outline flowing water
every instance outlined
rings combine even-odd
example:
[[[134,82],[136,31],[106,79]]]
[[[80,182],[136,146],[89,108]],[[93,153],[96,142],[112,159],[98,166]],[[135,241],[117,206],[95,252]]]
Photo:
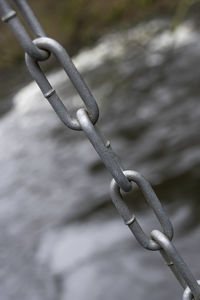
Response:
[[[13,94],[12,87],[6,96],[8,107],[1,105],[0,134],[1,145],[0,152],[1,178],[0,183],[0,283],[1,299],[30,300],[50,299],[67,300],[112,300],[145,299],[154,300],[181,299],[183,291],[162,260],[158,252],[150,252],[140,247],[120,218],[111,203],[109,195],[110,176],[82,132],[75,132],[63,126],[34,83],[29,83]],[[142,173],[153,185],[157,194],[167,210],[175,228],[175,244],[193,271],[196,278],[200,278],[200,218],[199,186],[200,172],[200,105],[199,101],[200,89],[200,36],[193,23],[188,21],[177,28],[174,32],[170,32],[168,20],[153,20],[119,33],[113,33],[103,38],[94,48],[81,51],[73,60],[94,93],[100,108],[100,116],[99,127],[110,141],[126,169],[133,169]],[[73,113],[80,105],[80,100],[61,70],[54,70],[49,76],[50,80],[57,88],[68,109]],[[147,233],[158,226],[153,213],[136,189],[127,199]],[[2,88],[12,84],[5,78],[1,80]]]

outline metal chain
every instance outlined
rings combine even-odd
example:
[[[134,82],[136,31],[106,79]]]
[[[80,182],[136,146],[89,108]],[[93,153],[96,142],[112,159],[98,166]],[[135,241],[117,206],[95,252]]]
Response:
[[[44,96],[48,101],[62,122],[68,127],[74,130],[82,130],[91,143],[113,178],[111,182],[111,198],[116,208],[126,224],[142,247],[149,250],[154,251],[159,250],[166,263],[170,268],[183,288],[184,287],[183,300],[200,300],[200,281],[196,281],[193,275],[172,242],[173,234],[173,227],[165,210],[148,181],[137,172],[130,170],[124,171],[117,157],[111,147],[110,141],[104,138],[95,124],[98,120],[99,114],[98,106],[95,99],[64,48],[56,41],[47,37],[42,27],[36,18],[26,0],[12,0],[33,35],[35,39],[31,39],[24,27],[18,18],[16,12],[10,5],[7,0],[0,0],[0,14],[2,21],[7,23],[19,43],[25,52],[25,59],[28,70],[40,88]],[[55,55],[85,104],[85,107],[78,110],[76,114],[76,118],[72,118],[70,114],[57,94],[55,90],[50,84],[46,76],[40,68],[39,62],[48,59],[51,53]],[[132,181],[137,184],[149,206],[152,208],[162,228],[163,232],[157,230],[153,230],[150,237],[147,237],[134,214],[130,211],[123,198],[121,191],[128,192],[132,190]]]
[[[69,56],[63,47],[56,41],[52,39],[45,37],[40,38],[36,38],[33,42],[39,49],[44,49],[54,54],[60,63],[66,73],[69,77],[74,86],[85,104],[93,124],[97,122],[99,114],[99,110],[96,102],[94,98],[86,84],[77,70]],[[61,100],[54,89],[53,89],[45,75],[41,69],[38,63],[30,54],[26,53],[25,58],[27,67],[33,78],[37,83],[41,90],[44,96],[49,102],[63,123],[70,128],[76,130],[81,130],[81,126],[77,120],[71,118],[68,111],[65,107]]]
[[[7,0],[0,0],[0,15],[2,21],[7,23],[12,32],[21,46],[25,52],[29,53],[32,57],[38,60],[44,60],[48,59],[49,55],[47,51],[42,50],[35,46],[24,27],[17,16],[16,11],[12,9]],[[13,0],[24,18],[24,19],[28,25],[30,30],[35,37],[42,36],[46,36],[41,26],[25,0]]]

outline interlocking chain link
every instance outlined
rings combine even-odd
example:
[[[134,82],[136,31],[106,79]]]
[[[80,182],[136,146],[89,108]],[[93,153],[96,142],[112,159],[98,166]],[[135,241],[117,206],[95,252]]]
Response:
[[[173,236],[173,228],[171,223],[164,208],[161,204],[154,191],[146,179],[137,172],[129,170],[123,171],[129,181],[135,182],[139,187],[145,199],[149,205],[153,210],[166,236],[171,240]],[[126,225],[128,225],[130,229],[136,238],[139,243],[145,248],[149,250],[160,250],[160,245],[151,239],[153,238],[148,238],[143,231],[136,218],[130,211],[125,202],[120,192],[120,189],[117,183],[112,179],[111,186],[111,197],[114,204],[124,221]]]
[[[47,37],[45,32],[32,11],[26,0],[11,0],[19,11],[35,40],[32,40],[25,28],[18,18],[16,12],[11,6],[7,0],[0,0],[0,15],[3,22],[7,23],[25,53],[26,64],[30,73],[40,88],[44,96],[48,101],[62,122],[68,127],[74,130],[82,130],[91,143],[113,178],[111,182],[111,198],[116,208],[126,224],[142,247],[151,251],[155,251],[159,250],[166,263],[170,268],[181,285],[184,289],[183,300],[200,300],[200,281],[197,281],[184,261],[172,242],[173,234],[173,227],[165,210],[148,181],[137,172],[130,170],[124,171],[117,157],[111,147],[110,141],[104,138],[95,124],[98,120],[99,114],[99,109],[95,99],[64,48],[56,41]],[[40,62],[48,59],[52,52],[58,60],[85,104],[85,107],[77,110],[76,117],[72,117],[43,72],[38,62]],[[162,228],[163,232],[156,230],[152,230],[150,237],[147,237],[134,214],[130,211],[123,198],[121,191],[128,192],[132,190],[132,181],[137,184],[149,206],[152,208]]]
[[[32,41],[24,27],[17,16],[16,11],[12,9],[7,0],[1,0],[0,3],[0,13],[1,19],[2,21],[7,23],[12,32],[21,46],[24,50],[26,52],[30,54],[31,56],[39,61],[48,59],[49,55],[49,53],[45,51],[38,48]],[[43,30],[30,8],[26,2],[27,1],[20,0],[16,0],[14,1],[13,1],[19,9],[29,27],[30,31],[32,32],[35,37],[41,36],[45,36],[45,34]],[[26,3],[26,5],[23,4]]]
[[[77,70],[64,48],[56,41],[46,37],[34,39],[34,44],[40,49],[44,49],[54,54],[69,77],[71,81],[81,97],[85,104],[93,124],[98,120],[99,110],[96,102],[89,89],[80,74]],[[35,80],[40,88],[43,94],[48,100],[51,105],[64,124],[70,128],[76,130],[81,130],[81,126],[77,120],[71,118],[67,110],[55,91],[50,84],[48,80],[42,71],[38,63],[29,53],[25,55],[26,62],[28,69],[32,76]]]

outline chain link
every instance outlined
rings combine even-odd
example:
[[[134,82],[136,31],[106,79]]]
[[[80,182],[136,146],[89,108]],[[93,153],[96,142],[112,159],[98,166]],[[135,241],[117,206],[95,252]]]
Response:
[[[40,88],[43,94],[64,124],[74,130],[82,130],[91,143],[105,165],[113,177],[111,184],[111,198],[114,204],[125,223],[130,229],[142,247],[152,251],[159,250],[166,263],[174,274],[184,289],[183,300],[200,300],[200,281],[197,282],[190,270],[182,258],[172,242],[173,234],[173,227],[165,210],[148,181],[138,173],[134,171],[124,171],[108,140],[103,137],[99,130],[95,125],[99,116],[99,111],[98,106],[94,98],[86,84],[74,65],[64,48],[56,41],[47,37],[42,27],[36,18],[33,12],[25,0],[12,0],[17,8],[35,39],[31,39],[24,27],[18,18],[15,10],[13,10],[7,0],[0,0],[0,15],[3,22],[7,23],[25,53],[26,64],[30,73]],[[82,99],[86,107],[78,110],[76,114],[76,118],[72,118],[61,100],[41,69],[38,61],[47,60],[51,53],[55,55]],[[147,202],[154,212],[162,228],[163,232],[156,230],[152,230],[150,238],[145,234],[133,213],[131,212],[123,199],[120,189],[128,193],[132,187],[131,182],[135,182],[138,186]]]
[[[151,236],[161,248],[161,254],[164,258],[167,263],[168,266],[171,266],[171,269],[175,275],[182,286],[184,288],[185,288],[189,287],[195,299],[200,299],[200,288],[192,273],[177,250],[173,244],[166,235],[161,232],[157,230],[153,230],[151,234]]]
[[[34,44],[26,31],[24,27],[17,16],[16,11],[12,9],[8,2],[5,0],[0,0],[0,12],[1,20],[6,23],[7,23],[10,29],[21,46],[24,50],[24,51],[28,53],[35,59],[40,60],[44,60],[48,59],[49,55],[50,54],[46,51],[40,49]],[[24,7],[22,15],[26,15],[26,20],[28,20],[30,15],[31,17],[30,22],[26,22],[32,26],[29,28],[33,34],[34,35],[37,31],[36,27],[41,27],[35,24],[39,24],[33,13],[31,15],[30,13],[30,9],[27,3],[26,2],[26,7]],[[15,0],[17,1],[15,1],[18,7],[21,8],[23,1],[20,5],[20,1]],[[41,31],[43,32],[42,28]]]
[[[45,31],[44,30],[39,22],[35,16],[32,10],[29,6],[27,2],[24,0],[13,0],[16,6],[19,10],[26,23],[31,31],[35,37],[45,37],[46,35]]]
[[[189,287],[187,287],[184,292],[183,296],[183,300],[190,300],[194,299],[193,296],[193,295]],[[200,286],[200,280],[197,281]]]
[[[136,238],[140,245],[149,250],[160,250],[159,244],[154,241],[150,238],[148,238],[142,229],[137,220],[130,211],[127,205],[126,205],[120,192],[120,189],[117,183],[112,179],[111,186],[111,197],[113,202],[119,213],[123,219],[126,225],[128,225],[130,229]],[[167,237],[171,240],[173,236],[173,228],[171,223],[166,213],[164,208],[161,204],[152,188],[145,178],[137,172],[129,170],[125,170],[124,173],[126,177],[127,177],[129,181],[134,181],[139,187],[145,199],[154,212],[163,229],[163,230]]]
[[[94,98],[86,84],[80,74],[77,70],[69,56],[64,48],[56,41],[46,37],[41,38],[34,39],[34,44],[40,49],[44,49],[54,54],[60,63],[66,73],[69,77],[74,86],[83,100],[85,104],[93,124],[97,122],[99,114],[99,110],[96,102]],[[29,71],[36,82],[40,88],[44,96],[49,102],[59,117],[65,125],[72,129],[77,130],[81,130],[81,127],[79,123],[76,119],[72,119],[64,105],[54,89],[53,89],[48,80],[42,71],[37,61],[32,57],[28,53],[25,56],[27,66]]]

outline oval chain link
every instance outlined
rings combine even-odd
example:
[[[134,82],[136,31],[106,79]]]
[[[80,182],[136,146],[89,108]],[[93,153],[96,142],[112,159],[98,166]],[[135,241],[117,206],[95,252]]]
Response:
[[[119,213],[123,219],[126,225],[128,225],[131,231],[134,235],[139,243],[145,248],[149,250],[160,250],[160,246],[154,241],[150,238],[148,238],[142,229],[136,218],[130,210],[123,199],[120,189],[116,182],[112,179],[111,186],[111,198],[113,202]],[[126,170],[124,173],[128,180],[135,182],[138,186],[148,204],[153,210],[158,220],[161,225],[164,232],[168,237],[171,240],[173,236],[173,228],[164,208],[161,204],[150,184],[148,183],[146,179],[137,172],[130,170]]]
[[[94,98],[86,84],[74,65],[71,59],[64,48],[56,41],[46,37],[34,39],[34,43],[38,48],[47,50],[51,53],[53,53],[60,63],[64,70],[68,76],[84,102],[88,111],[91,120],[94,125],[97,121],[99,116],[99,110],[96,102]],[[26,54],[25,58],[27,67],[32,76],[37,83],[41,90],[44,96],[49,102],[54,110],[65,125],[74,130],[81,130],[81,127],[79,123],[76,119],[72,119],[68,111],[65,107],[61,100],[54,89],[51,85],[41,69],[37,61],[34,60],[30,55]]]

